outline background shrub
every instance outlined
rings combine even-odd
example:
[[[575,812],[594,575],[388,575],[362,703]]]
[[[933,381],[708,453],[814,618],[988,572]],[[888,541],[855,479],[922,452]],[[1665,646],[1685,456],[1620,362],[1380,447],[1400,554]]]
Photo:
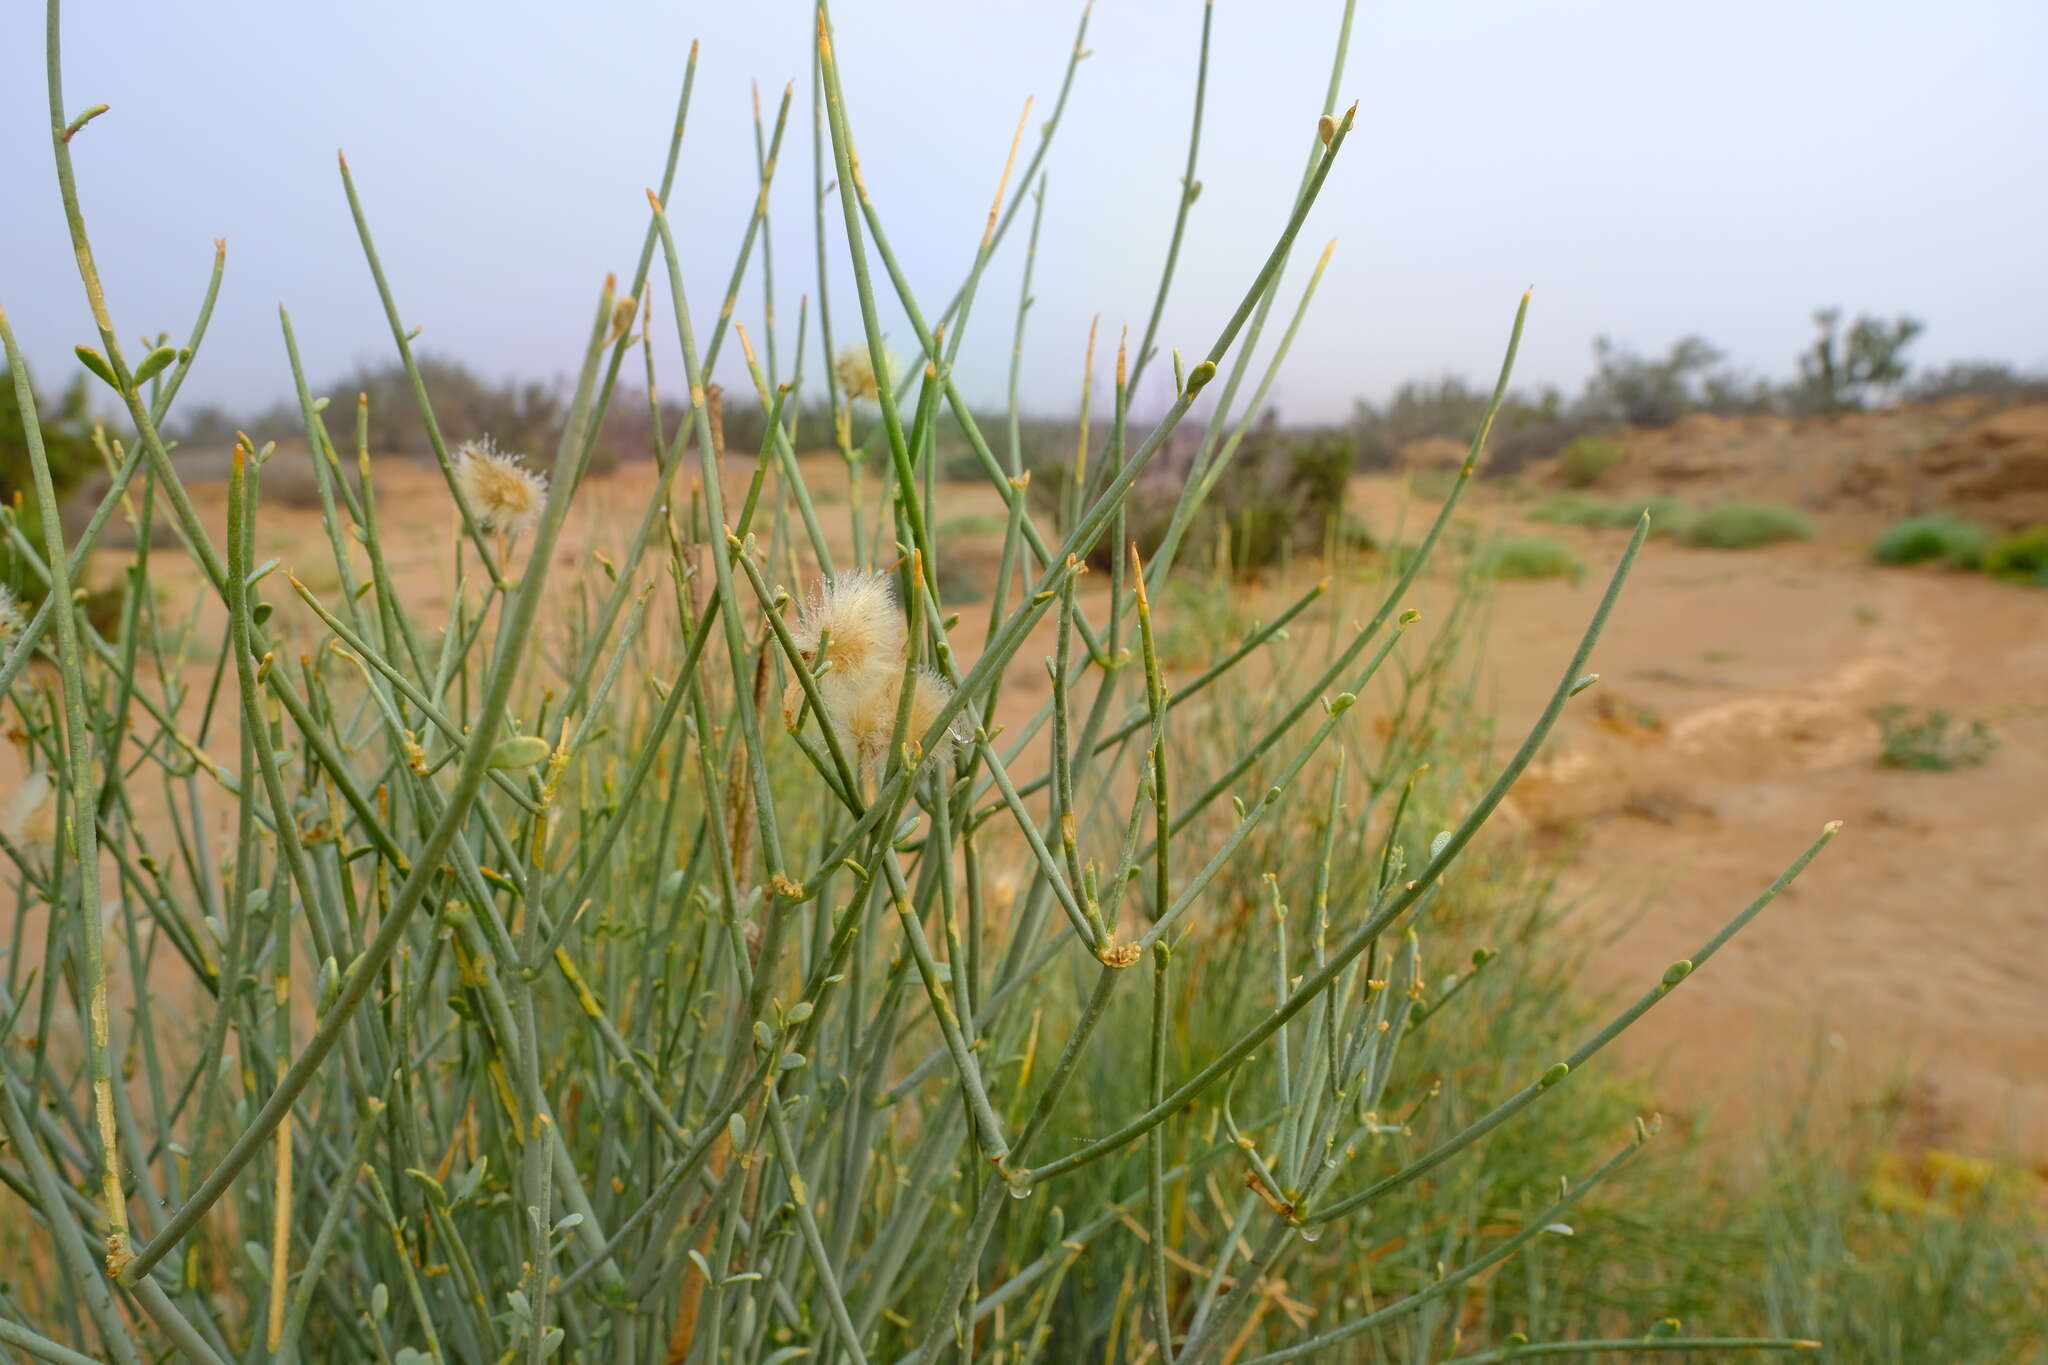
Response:
[[[1217,562],[1242,575],[1326,547],[1343,523],[1348,484],[1358,458],[1352,437],[1340,431],[1294,432],[1282,428],[1268,415],[1212,459],[1206,476],[1213,486],[1183,532],[1182,549],[1200,563]],[[1139,484],[1127,502],[1126,536],[1149,560],[1165,540],[1185,486],[1199,475],[1191,467],[1196,451],[1189,451],[1176,462],[1179,471]],[[1034,469],[1030,490],[1034,505],[1065,527],[1075,505],[1071,462]],[[1110,569],[1116,553],[1104,543],[1091,551],[1091,564]]]
[[[102,464],[93,444],[94,420],[86,378],[81,374],[68,383],[56,404],[44,409],[39,398],[34,401],[52,481],[60,504]],[[0,502],[10,509],[23,536],[46,562],[48,553],[29,457],[26,428],[11,370],[0,364]],[[44,594],[44,582],[13,548],[11,538],[0,533],[0,586],[6,586],[20,602],[39,602]]]
[[[1880,726],[1882,746],[1879,762],[1882,766],[1924,771],[1944,771],[1983,763],[1996,746],[1996,739],[1982,720],[1973,720],[1965,727],[1944,709],[1935,708],[1918,715],[1901,703],[1876,707],[1871,714]]]
[[[1480,560],[1481,569],[1487,576],[1498,579],[1522,579],[1569,578],[1576,581],[1583,569],[1581,561],[1568,547],[1554,540],[1540,537],[1510,537],[1493,542],[1482,554]]]
[[[1985,545],[1982,554],[1982,567],[1988,573],[2006,580],[2026,584],[2048,586],[2048,523],[2022,528],[1994,538]]]
[[[1595,370],[1582,401],[1583,409],[1616,422],[1648,427],[1670,426],[1699,405],[1696,387],[1721,359],[1721,353],[1699,336],[1687,336],[1674,343],[1663,358],[1646,358],[1620,347],[1605,336],[1595,339]]]
[[[1980,566],[1988,535],[1985,527],[1949,513],[1936,513],[1902,519],[1886,529],[1873,544],[1871,554],[1878,563],[1894,565],[1915,564],[1939,559],[1953,568],[1972,570]]]
[[[1840,310],[1831,308],[1817,311],[1813,318],[1819,334],[1810,350],[1800,358],[1800,388],[1795,395],[1809,408],[1830,412],[1861,408],[1892,393],[1905,381],[1908,371],[1902,352],[1925,328],[1919,320],[1904,316],[1888,320],[1860,314],[1842,333]]]
[[[1596,482],[1608,471],[1623,461],[1626,453],[1619,442],[1609,438],[1588,435],[1574,438],[1559,454],[1560,472],[1566,484],[1573,488],[1584,488]]]
[[[1811,522],[1804,514],[1784,504],[1730,500],[1697,513],[1680,537],[1687,545],[1719,549],[1741,549],[1758,547],[1793,539],[1810,539],[1813,534]]]
[[[1581,492],[1553,494],[1536,504],[1527,514],[1531,521],[1603,529],[1632,529],[1644,511],[1648,511],[1652,519],[1651,536],[1682,536],[1693,520],[1692,509],[1681,499],[1664,494],[1642,499],[1611,499]]]

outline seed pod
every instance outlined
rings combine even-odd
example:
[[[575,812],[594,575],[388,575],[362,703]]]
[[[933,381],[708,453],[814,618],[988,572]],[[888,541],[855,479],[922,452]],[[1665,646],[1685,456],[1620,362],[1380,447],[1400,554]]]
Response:
[[[494,769],[507,770],[522,769],[544,761],[550,754],[551,748],[547,741],[537,736],[514,736],[498,742],[491,751],[488,765]]]

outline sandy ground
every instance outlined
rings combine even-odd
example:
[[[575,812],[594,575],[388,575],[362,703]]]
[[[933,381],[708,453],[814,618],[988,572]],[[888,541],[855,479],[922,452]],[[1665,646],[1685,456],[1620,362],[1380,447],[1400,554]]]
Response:
[[[1502,816],[1565,850],[1598,985],[1631,996],[1707,938],[1833,818],[1846,828],[1817,865],[1711,965],[1622,1040],[1622,1055],[1652,1068],[1669,1111],[1746,1110],[1794,1097],[1817,1050],[1837,1059],[1860,1084],[1884,1086],[1909,1076],[1952,1140],[1986,1148],[2016,1137],[2035,1161],[2048,1146],[2048,676],[2048,593],[1935,570],[1875,568],[1862,551],[1882,508],[1841,491],[1872,443],[1842,438],[1817,473],[1784,453],[1798,443],[1776,426],[1742,446],[1742,431],[1708,430],[1701,441],[1729,464],[1709,481],[1725,488],[1746,466],[1727,451],[1765,451],[1746,468],[1768,490],[1829,506],[1818,541],[1737,553],[1650,543],[1594,660],[1602,682],[1575,704],[1537,768],[1518,786]],[[1622,533],[1518,526],[1529,501],[1483,483],[1472,500],[1473,519],[1568,540],[1591,567],[1582,582],[1503,583],[1486,652],[1506,750],[1554,684],[1626,539]],[[379,466],[379,503],[395,570],[409,598],[431,616],[446,606],[451,520],[436,471],[389,461]],[[1988,722],[2001,744],[1981,767],[1930,773],[1881,769],[1871,707],[1893,701]],[[598,541],[622,536],[650,499],[651,469],[635,465],[591,480],[562,558],[575,563]],[[260,524],[257,559],[275,555],[330,598],[336,583],[316,513],[269,505]],[[1354,512],[1372,527],[1427,515],[1396,477],[1359,479]],[[844,544],[843,485],[834,460],[806,461],[835,538]],[[995,517],[1001,502],[986,485],[943,490],[946,517]],[[1952,437],[1958,418],[1888,434],[1923,450]],[[222,489],[200,486],[194,500],[219,535]],[[19,777],[18,755],[0,745],[0,790]],[[181,567],[169,553],[160,580],[178,601]],[[1043,678],[1014,696],[1019,720],[1036,702]],[[1276,581],[1246,591],[1276,602],[1293,591]],[[1661,485],[1648,458],[1621,471]],[[281,591],[280,619],[303,608]]]
[[[1845,828],[1820,859],[1697,977],[1623,1038],[1624,1055],[1659,1063],[1668,1109],[1736,1108],[1796,1097],[1816,1053],[1831,1057],[1865,1087],[1912,1081],[1916,1103],[1982,1143],[2012,1135],[2039,1158],[2048,1122],[2048,852],[2048,595],[1975,577],[1872,567],[1849,545],[1822,543],[1739,553],[1685,549],[1657,541],[1646,549],[1592,663],[1603,679],[1567,717],[1546,756],[1514,792],[1518,816],[1557,831],[1573,848],[1568,887],[1587,897],[1580,921],[1601,938],[1595,976],[1631,996],[1710,936],[1833,818]],[[1581,584],[1504,584],[1488,652],[1508,735],[1534,717],[1603,586],[1591,572]],[[1936,773],[1881,768],[1874,705],[1936,707],[1990,724],[2001,744],[1983,766]],[[1589,564],[1612,563],[1622,535],[1578,535]]]

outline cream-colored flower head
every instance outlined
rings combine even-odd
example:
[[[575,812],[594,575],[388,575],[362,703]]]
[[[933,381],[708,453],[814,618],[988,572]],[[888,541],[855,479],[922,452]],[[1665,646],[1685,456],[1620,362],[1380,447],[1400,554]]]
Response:
[[[922,668],[916,676],[909,720],[909,742],[914,744],[921,741],[937,720],[941,711],[952,700],[954,689],[941,673],[929,668]],[[972,734],[968,726],[968,718],[963,710],[924,752],[923,763],[943,771],[950,765],[955,747],[968,741]]]
[[[547,490],[546,476],[525,467],[519,454],[498,451],[488,437],[472,442],[465,442],[457,449],[455,475],[464,496],[483,528],[517,536],[531,529],[539,520]]]
[[[866,345],[852,345],[842,349],[835,359],[834,374],[842,392],[849,401],[876,400],[879,396],[882,384],[887,383],[894,369],[893,363],[886,350],[877,358]]]
[[[47,855],[54,847],[57,829],[57,788],[46,772],[37,769],[31,771],[17,787],[8,804],[5,827],[9,841],[22,851]]]
[[[815,683],[823,709],[863,776],[874,780],[888,765],[908,647],[906,624],[889,579],[880,573],[841,573],[816,585],[791,633],[803,663],[816,669],[821,646],[826,667]],[[907,741],[920,742],[953,692],[941,674],[922,668],[914,676]],[[924,754],[924,763],[937,766],[950,759],[952,749],[965,732],[956,723]],[[785,722],[793,726],[806,700],[801,680],[792,680],[784,695]]]
[[[25,627],[25,621],[19,604],[9,589],[0,584],[0,661],[4,661],[12,651]]]
[[[802,608],[791,634],[805,665],[815,670],[822,666],[818,656],[822,644],[824,673],[815,680],[823,705],[844,738],[852,740],[851,719],[877,691],[888,691],[893,698],[895,681],[900,678],[907,644],[907,629],[888,577],[872,572],[844,572],[819,582]],[[806,700],[801,681],[792,679],[784,694],[785,723],[793,725]]]
[[[899,674],[907,644],[907,628],[889,577],[877,572],[844,572],[819,582],[803,607],[792,634],[803,657],[815,666],[821,639],[831,673],[854,674],[878,667]]]
[[[827,706],[835,710],[834,721],[850,744],[864,778],[877,781],[888,767],[902,681],[901,674],[885,677],[876,672],[865,676],[863,685],[848,696],[842,713],[827,693]],[[922,740],[954,693],[949,683],[936,671],[922,668],[915,673],[905,743],[914,746]],[[922,771],[944,770],[951,762],[955,747],[967,737],[961,716],[924,750],[918,765]]]

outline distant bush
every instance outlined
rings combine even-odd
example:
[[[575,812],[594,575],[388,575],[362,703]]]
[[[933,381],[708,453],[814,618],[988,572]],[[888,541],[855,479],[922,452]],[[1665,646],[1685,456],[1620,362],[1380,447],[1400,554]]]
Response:
[[[1561,473],[1566,483],[1573,488],[1584,488],[1596,482],[1603,474],[1623,461],[1626,453],[1618,441],[1598,436],[1584,435],[1573,440],[1563,448],[1559,456]]]
[[[1394,464],[1403,445],[1429,437],[1469,435],[1484,418],[1489,396],[1456,375],[1428,381],[1412,380],[1402,384],[1385,404],[1376,405],[1360,400],[1354,406],[1353,424],[1356,431],[1361,467],[1384,468]]]
[[[1529,519],[1537,522],[1595,528],[1604,528],[1613,525],[1613,517],[1621,505],[1610,500],[1579,492],[1568,492],[1554,495],[1543,500],[1528,512]]]
[[[1810,539],[1814,533],[1809,519],[1797,510],[1782,504],[1739,501],[1732,501],[1706,510],[1694,517],[1681,536],[1685,544],[1700,547],[1722,549],[1741,549],[1758,547],[1791,539]]]
[[[1644,357],[1618,347],[1606,336],[1594,342],[1596,369],[1580,405],[1586,414],[1636,426],[1659,427],[1671,425],[1701,404],[1696,386],[1721,359],[1721,353],[1702,338],[1690,336],[1677,340],[1662,359]]]
[[[1971,720],[1966,729],[1945,710],[1934,709],[1916,717],[1905,705],[1893,704],[1874,708],[1871,714],[1880,727],[1882,749],[1879,759],[1881,766],[1920,771],[1945,771],[1983,763],[1998,742],[1982,720]]]
[[[1651,536],[1682,535],[1694,519],[1692,511],[1682,500],[1666,495],[1659,495],[1644,499],[1608,499],[1580,492],[1568,492],[1554,495],[1538,504],[1527,515],[1534,521],[1599,529],[1630,529],[1646,510],[1651,515]]]
[[[1434,436],[1469,442],[1484,420],[1492,394],[1453,375],[1434,380],[1404,382],[1384,405],[1356,402],[1352,424],[1359,468],[1371,469],[1392,467],[1404,446]],[[1531,460],[1547,456],[1583,428],[1566,420],[1563,395],[1552,387],[1532,398],[1520,393],[1507,394],[1494,421],[1490,454],[1482,469],[1493,474],[1512,472]]]
[[[1873,544],[1871,554],[1878,563],[1894,565],[1915,564],[1938,559],[1957,569],[1979,568],[1988,536],[1985,527],[1947,513],[1936,513],[1902,519],[1886,529]]]
[[[1581,561],[1568,547],[1557,541],[1541,537],[1512,537],[1498,541],[1483,551],[1479,561],[1482,571],[1491,578],[1517,580],[1557,578],[1577,579],[1582,571]]]
[[[1343,431],[1289,432],[1268,421],[1249,430],[1184,532],[1177,563],[1226,562],[1233,572],[1243,573],[1326,547],[1342,520],[1347,485],[1356,460],[1356,445]],[[1185,478],[1143,484],[1131,494],[1124,539],[1149,557],[1165,539]],[[1030,490],[1033,504],[1060,522],[1072,466],[1056,465],[1035,471]],[[1107,539],[1094,546],[1089,559],[1099,568],[1108,568],[1117,548]]]
[[[99,464],[92,442],[93,418],[85,377],[75,377],[54,406],[45,408],[31,391],[32,404],[39,410],[41,432],[56,495],[60,505]],[[29,457],[26,426],[10,371],[0,366],[0,501],[10,508],[25,537],[47,561],[47,549]],[[11,539],[0,533],[0,582],[20,601],[40,601],[44,588],[43,581],[11,546]]]
[[[1496,428],[1480,470],[1483,475],[1499,477],[1516,474],[1536,462],[1556,455],[1577,438],[1604,428],[1607,424],[1591,419],[1568,416],[1542,420],[1530,420],[1504,430]]]
[[[2003,362],[1963,361],[1926,373],[1910,383],[1905,390],[1906,396],[1917,401],[1930,402],[1957,397],[1980,397],[2002,402],[2037,401],[2048,400],[2048,375],[2022,373]]]
[[[1925,327],[1920,321],[1903,315],[1890,321],[1868,316],[1858,316],[1844,333],[1840,331],[1841,311],[1833,308],[1818,311],[1813,317],[1819,333],[1813,346],[1799,358],[1801,385],[1795,396],[1803,398],[1803,406],[1822,411],[1854,410],[1889,395],[1904,381],[1907,371],[1902,352]]]
[[[1268,428],[1250,434],[1210,496],[1210,511],[1228,527],[1231,568],[1240,572],[1274,563],[1292,553],[1320,549],[1342,514],[1348,478],[1355,461],[1355,445],[1338,433],[1319,433],[1305,439]]]
[[[2048,522],[2023,528],[1992,539],[1982,550],[1982,568],[1988,573],[2006,580],[2048,587]]]

